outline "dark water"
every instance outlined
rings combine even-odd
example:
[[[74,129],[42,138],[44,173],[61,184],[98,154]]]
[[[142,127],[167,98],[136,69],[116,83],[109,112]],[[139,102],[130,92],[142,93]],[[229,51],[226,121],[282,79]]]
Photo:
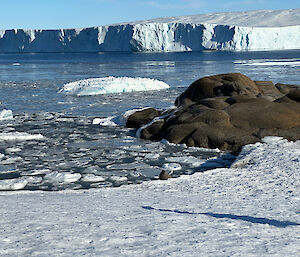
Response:
[[[211,167],[222,167],[230,164],[230,157],[220,159],[217,152],[206,152],[199,149],[186,149],[182,146],[174,146],[157,142],[146,142],[134,137],[134,131],[119,127],[103,127],[91,124],[95,117],[104,117],[117,116],[130,109],[148,106],[159,108],[167,108],[173,105],[175,98],[193,81],[203,76],[231,72],[241,72],[256,80],[270,80],[276,82],[300,84],[299,68],[300,64],[300,50],[292,51],[257,52],[216,52],[212,51],[181,53],[99,53],[37,54],[0,54],[0,109],[11,109],[15,119],[7,121],[0,121],[0,135],[14,135],[18,132],[44,136],[39,140],[25,140],[19,137],[13,140],[0,139],[0,190],[8,190],[23,188],[31,190],[38,189],[46,190],[75,189],[136,183],[145,180],[155,178],[164,167],[173,171],[173,175],[188,174]],[[162,80],[171,86],[168,90],[80,97],[58,94],[59,90],[65,83],[82,79],[107,76],[126,77],[144,77]]]

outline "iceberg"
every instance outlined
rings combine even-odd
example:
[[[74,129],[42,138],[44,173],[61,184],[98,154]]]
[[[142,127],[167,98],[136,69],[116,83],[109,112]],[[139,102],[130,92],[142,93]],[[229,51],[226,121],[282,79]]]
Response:
[[[111,77],[97,78],[93,78],[82,80],[77,81],[65,84],[59,92],[68,95],[82,96],[86,96],[103,94],[124,93],[126,92],[155,90],[168,89],[169,85],[161,81],[148,78],[141,78],[119,77],[115,77],[109,76]]]
[[[35,29],[26,30],[22,29],[0,30],[0,52],[97,52],[101,51],[158,52],[193,51],[206,50],[267,50],[300,49],[300,9],[291,9],[289,10],[263,10],[243,12],[237,12],[206,14],[177,17],[171,17],[95,27],[76,29],[39,30]]]

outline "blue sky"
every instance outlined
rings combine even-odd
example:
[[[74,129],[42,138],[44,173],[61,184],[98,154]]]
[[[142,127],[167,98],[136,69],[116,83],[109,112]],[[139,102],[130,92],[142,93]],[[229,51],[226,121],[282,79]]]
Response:
[[[96,26],[122,22],[139,20],[170,16],[177,16],[204,13],[220,12],[227,11],[241,11],[263,9],[289,9],[300,8],[300,0],[212,0],[121,0],[0,0],[1,13],[0,22],[0,29],[23,28],[56,29],[54,28],[75,28]]]

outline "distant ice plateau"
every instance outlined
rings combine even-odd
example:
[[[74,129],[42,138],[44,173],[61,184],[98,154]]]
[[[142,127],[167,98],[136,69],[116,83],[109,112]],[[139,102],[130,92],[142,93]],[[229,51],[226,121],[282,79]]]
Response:
[[[213,50],[229,50],[233,51],[252,50],[269,50],[300,49],[300,9],[292,9],[290,10],[265,10],[242,12],[220,13],[165,18],[87,28],[75,29],[44,30],[38,29],[22,29],[0,30],[0,52],[4,53],[21,52],[99,52],[116,51],[139,52],[171,52]]]

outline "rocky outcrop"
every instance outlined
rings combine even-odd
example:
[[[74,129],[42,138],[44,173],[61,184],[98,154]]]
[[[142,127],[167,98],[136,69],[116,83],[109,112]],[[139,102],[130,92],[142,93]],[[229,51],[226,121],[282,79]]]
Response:
[[[200,79],[192,83],[185,92],[184,92],[175,100],[175,105],[181,105],[187,101],[198,102],[203,99],[209,98],[213,98],[221,96],[232,96],[245,95],[251,97],[255,97],[259,95],[261,91],[255,82],[250,79],[246,76],[242,74],[238,73],[233,73],[231,74],[224,74],[206,77]]]
[[[284,86],[279,87],[268,81],[253,81],[246,76],[238,73],[231,74],[222,74],[203,78],[196,81],[189,86],[175,101],[177,108],[159,114],[151,110],[143,113],[150,113],[152,121],[146,125],[147,122],[141,122],[140,131],[141,138],[153,140],[160,140],[164,138],[173,143],[184,143],[190,146],[196,146],[210,148],[217,148],[229,151],[239,151],[243,145],[260,141],[264,136],[281,136],[290,140],[300,140],[300,109],[299,94],[300,90],[296,87]],[[288,92],[281,90],[281,88],[289,88]],[[146,120],[144,116],[141,120]]]

